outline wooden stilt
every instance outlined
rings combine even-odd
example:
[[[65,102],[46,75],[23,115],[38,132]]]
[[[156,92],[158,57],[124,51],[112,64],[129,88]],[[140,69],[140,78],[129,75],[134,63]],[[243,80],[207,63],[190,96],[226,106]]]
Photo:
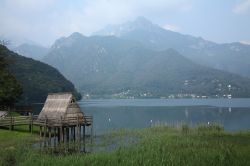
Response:
[[[81,139],[81,125],[79,123],[78,128],[78,140],[80,143]]]
[[[76,138],[75,129],[75,125],[73,128],[73,140],[75,143],[75,136]]]
[[[66,152],[71,149],[70,148],[70,141],[74,141],[75,142],[74,147],[76,151],[81,151],[86,152],[86,126],[90,126],[91,133],[90,134],[90,143],[91,141],[90,151],[92,151],[93,141],[93,121],[87,121],[83,119],[80,119],[78,115],[77,117],[70,119],[64,119],[60,116],[60,121],[54,121],[54,119],[48,119],[50,120],[49,122],[46,116],[44,121],[42,120],[34,121],[34,125],[39,125],[39,133],[41,142],[40,147],[51,147],[57,150],[61,149],[61,150]],[[30,125],[29,129],[30,129],[32,133],[33,122],[33,118],[31,114],[30,117],[30,122],[27,121],[27,125]],[[56,149],[58,145],[62,143],[67,143],[63,145],[65,145],[60,148]],[[11,125],[10,123],[10,127],[11,129]]]
[[[76,127],[77,131],[77,136],[76,134],[77,137],[77,141],[79,141],[79,116],[77,116],[77,123]]]
[[[10,108],[9,107],[7,108],[10,115],[10,123],[9,130],[12,130],[12,116]]]
[[[62,127],[63,131],[62,129],[62,141],[64,144],[65,140],[65,127]]]
[[[32,132],[32,114],[30,112],[29,114],[30,121],[29,126],[29,132],[33,133]]]
[[[66,140],[68,144],[69,141],[69,127],[67,127],[66,130]]]
[[[83,152],[85,152],[85,146],[86,148],[85,139],[85,125],[83,125]]]
[[[43,143],[45,148],[46,144],[46,137],[45,139],[46,135],[46,128],[47,127],[43,126]]]
[[[61,137],[60,132],[60,128],[58,126],[57,131],[57,135],[58,143],[59,145],[61,140],[60,139]]]
[[[53,127],[54,130],[53,135],[54,140],[53,138],[54,143],[53,141],[54,145],[54,149],[56,146],[56,137],[57,135],[56,130],[57,132],[56,127]]]
[[[40,138],[39,136],[40,142],[39,140],[40,144],[40,151],[42,147],[42,126],[39,126],[39,132]]]
[[[82,137],[82,125],[79,125],[79,129],[80,141]]]
[[[93,140],[93,122],[91,125],[91,150],[92,152]]]
[[[42,126],[39,126],[40,130],[39,128],[39,133],[41,139],[42,137]]]
[[[60,141],[63,142],[63,129],[62,118],[61,116],[61,120],[60,133]]]
[[[49,131],[48,135],[49,133],[49,138],[48,142],[49,148],[51,145],[51,127],[48,127],[48,133]]]
[[[79,150],[82,150],[82,140],[81,137],[82,139],[81,131],[81,127],[82,127],[80,123],[79,128]]]
[[[73,127],[71,125],[70,130],[70,139],[73,140]]]
[[[67,151],[69,151],[69,141],[70,143],[69,138],[69,127],[66,127],[66,141],[67,147]]]

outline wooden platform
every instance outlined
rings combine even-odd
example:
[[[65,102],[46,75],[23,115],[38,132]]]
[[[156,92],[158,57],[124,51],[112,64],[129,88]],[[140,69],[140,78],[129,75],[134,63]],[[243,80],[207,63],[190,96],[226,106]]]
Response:
[[[77,103],[72,93],[57,93],[55,94],[49,94],[44,105],[44,106],[39,115],[33,115],[31,107],[26,106],[20,107],[22,106],[17,107],[9,108],[11,107],[0,106],[0,111],[5,111],[9,114],[6,116],[2,116],[0,119],[0,127],[5,128],[9,128],[9,130],[14,130],[15,126],[28,125],[31,133],[33,132],[33,127],[38,126],[40,138],[40,143],[42,143],[44,147],[50,147],[54,141],[53,147],[55,147],[64,143],[69,144],[69,142],[84,142],[84,150],[85,148],[85,140],[86,132],[85,128],[89,126],[91,130],[91,145],[93,138],[93,120],[92,116],[85,116],[81,109]],[[13,116],[14,111],[28,116]]]
[[[62,118],[60,119],[61,120],[48,118],[44,119],[38,119],[38,116],[36,115],[32,115],[28,116],[22,116],[8,117],[2,117],[0,120],[0,127],[9,127],[11,131],[15,126],[24,125],[30,125],[32,130],[33,127],[31,126],[40,126],[45,127],[43,126],[52,127],[72,127],[81,125],[88,126],[92,125],[93,121],[93,120],[92,116],[84,116],[83,118],[77,117]]]
[[[39,126],[40,144],[40,149],[42,146],[47,148],[50,147],[54,147],[54,148],[59,145],[66,143],[67,145],[70,141],[77,142],[83,142],[83,150],[85,153],[85,139],[86,135],[85,130],[86,126],[90,126],[91,128],[91,132],[90,136],[91,144],[92,146],[93,140],[93,120],[92,116],[76,117],[61,118],[60,120],[56,119],[48,119],[50,118],[42,119],[38,119],[38,116],[32,116],[30,113],[30,116],[23,116],[7,117],[0,119],[0,127],[6,127],[10,129],[8,130],[12,130],[17,126],[23,125],[27,125],[29,126],[29,130],[32,134],[33,130],[33,126]]]

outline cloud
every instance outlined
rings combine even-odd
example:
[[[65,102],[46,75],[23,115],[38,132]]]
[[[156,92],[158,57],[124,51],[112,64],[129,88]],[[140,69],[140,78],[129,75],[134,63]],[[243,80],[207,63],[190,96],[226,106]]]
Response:
[[[179,10],[180,8],[180,11],[184,12],[188,12],[192,10],[193,9],[193,5],[189,4],[184,5],[180,6]]]
[[[66,0],[0,0],[0,35],[22,36],[41,43],[50,44],[56,39],[62,36],[66,36],[76,31],[88,35],[104,27],[108,24],[119,24],[129,20],[132,20],[139,16],[144,16],[152,20],[159,20],[166,17],[170,12],[179,13],[184,13],[192,10],[192,5],[191,1],[181,0],[126,0],[76,0],[72,1]],[[178,30],[178,28],[172,28],[172,30]]]
[[[243,40],[245,41],[241,41],[239,42],[246,45],[250,45],[250,41]]]
[[[164,29],[176,32],[180,32],[181,28],[178,26],[177,25],[165,24],[163,27]]]
[[[245,0],[235,6],[234,7],[232,11],[237,14],[245,14],[249,12],[250,10],[250,0]]]
[[[55,5],[55,4],[57,0],[25,0],[3,0],[4,6],[10,9],[12,9],[14,8],[18,10],[22,10],[24,12],[35,12],[44,10],[51,6]]]

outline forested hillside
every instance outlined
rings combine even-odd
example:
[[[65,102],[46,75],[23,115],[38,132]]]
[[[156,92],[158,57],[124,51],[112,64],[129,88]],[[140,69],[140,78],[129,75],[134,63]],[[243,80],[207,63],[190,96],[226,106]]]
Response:
[[[20,84],[23,90],[21,98],[19,102],[23,103],[40,102],[44,102],[48,94],[48,93],[59,92],[72,92],[79,100],[82,96],[75,90],[74,85],[63,76],[54,68],[48,65],[38,61],[32,60],[34,59],[24,57],[17,54],[13,52],[8,50],[4,45],[0,45],[0,57],[3,58],[8,65],[8,71],[13,74],[16,79]],[[1,79],[5,83],[10,82],[3,77]]]

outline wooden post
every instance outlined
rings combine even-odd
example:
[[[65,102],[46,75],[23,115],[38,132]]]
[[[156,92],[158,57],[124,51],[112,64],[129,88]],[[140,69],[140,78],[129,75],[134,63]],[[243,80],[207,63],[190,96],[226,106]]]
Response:
[[[42,137],[42,126],[39,126],[40,128],[39,133],[41,139]]]
[[[66,140],[66,127],[63,127],[63,141],[65,144]]]
[[[92,152],[93,140],[93,122],[92,120],[91,127],[91,150]]]
[[[30,120],[29,123],[30,121],[29,126],[29,132],[33,133],[32,132],[32,121],[33,123],[32,114],[30,112],[29,115]]]
[[[69,151],[69,146],[70,142],[69,137],[69,127],[67,125],[66,130],[66,137],[67,147],[67,151]]]
[[[77,141],[79,141],[79,116],[77,114],[77,127],[76,125],[77,129]]]
[[[43,136],[42,140],[43,138],[43,144],[45,148],[46,145],[46,137],[45,139],[46,135],[46,128],[44,124],[43,129]]]
[[[7,109],[10,115],[10,125],[9,130],[13,130],[13,117],[12,116],[10,107],[7,107]]]
[[[78,120],[78,140],[80,143],[81,139],[81,126],[79,122],[79,117]]]
[[[32,118],[32,124],[31,129],[32,127],[31,132],[33,133],[34,124],[33,126],[34,121],[34,117],[33,113],[31,114]]]
[[[73,140],[73,127],[71,125],[70,130],[70,139]]]
[[[82,138],[81,133],[82,135],[81,130],[82,125],[80,123],[79,128],[79,138],[81,142],[81,136]]]
[[[54,140],[53,138],[54,142],[54,147],[56,147],[56,134],[57,136],[56,132],[56,128],[55,125],[53,129],[54,129],[53,135],[54,133],[53,137],[54,135]]]
[[[42,140],[41,142],[42,138],[42,126],[39,126],[39,133],[40,137],[39,138],[40,145],[40,149],[41,151],[42,144]]]
[[[60,128],[60,141],[63,142],[63,128],[62,119],[62,115],[60,121],[61,121]]]
[[[83,150],[85,153],[85,145],[86,147],[85,142],[85,123],[83,126]]]
[[[82,135],[81,130],[82,125],[80,123],[79,128],[79,148],[81,151],[82,147],[82,138],[81,133]]]
[[[10,123],[9,130],[13,129],[12,128],[12,115],[10,118]]]
[[[76,134],[75,133],[75,125],[73,128],[73,139],[75,143]]]
[[[51,144],[51,127],[48,127],[49,137],[49,142],[48,143],[50,148]]]
[[[70,138],[71,136],[71,141],[74,142],[75,142],[74,137],[74,128],[75,127],[71,126],[71,134]],[[74,148],[74,147],[73,146],[73,148]]]
[[[58,126],[57,130],[57,134],[58,144],[59,144],[61,140],[60,139],[60,128]]]
[[[47,127],[47,116],[45,116],[44,129],[44,148],[46,145],[46,141]]]
[[[66,127],[66,140],[68,144],[69,141],[69,127]]]
[[[15,117],[12,116],[12,121],[11,130],[14,130],[15,121]]]

